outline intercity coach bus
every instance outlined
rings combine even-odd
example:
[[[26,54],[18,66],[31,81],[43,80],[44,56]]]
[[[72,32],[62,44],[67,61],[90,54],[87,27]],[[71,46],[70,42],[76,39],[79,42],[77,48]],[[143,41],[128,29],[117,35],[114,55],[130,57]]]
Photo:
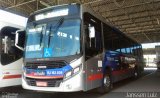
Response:
[[[97,88],[101,92],[108,92],[112,88],[112,84],[118,81],[125,79],[129,77],[137,77],[143,69],[143,63],[142,48],[140,44],[126,36],[120,31],[114,27],[105,22],[105,20],[99,15],[93,12],[90,8],[85,5],[75,4],[68,4],[64,5],[60,5],[47,8],[43,9],[32,14],[28,19],[26,30],[26,38],[24,52],[24,60],[22,81],[22,85],[24,89],[40,91],[59,92],[65,92],[86,91]],[[19,32],[16,33],[19,34]]]
[[[24,29],[24,27],[22,26],[16,25],[11,23],[0,21],[0,88],[5,87],[19,85],[21,85],[21,81],[22,67],[23,60],[22,59],[23,55],[23,51],[22,51],[15,46],[15,39],[16,31],[20,29]],[[21,45],[20,45],[21,47],[23,46]],[[25,42],[20,42],[23,43]]]

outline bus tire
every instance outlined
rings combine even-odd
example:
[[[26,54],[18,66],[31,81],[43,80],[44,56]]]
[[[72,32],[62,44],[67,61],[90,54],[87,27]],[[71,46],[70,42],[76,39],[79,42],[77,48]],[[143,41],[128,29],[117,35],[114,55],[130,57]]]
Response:
[[[107,93],[111,90],[112,86],[111,76],[111,72],[106,72],[108,73],[105,73],[103,77],[102,86],[100,88],[99,93]]]

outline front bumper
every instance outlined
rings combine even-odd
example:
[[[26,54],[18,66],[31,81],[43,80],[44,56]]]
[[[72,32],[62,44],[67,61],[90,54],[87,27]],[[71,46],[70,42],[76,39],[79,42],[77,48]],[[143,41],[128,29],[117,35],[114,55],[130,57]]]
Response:
[[[25,89],[38,91],[42,91],[55,92],[71,92],[82,91],[84,90],[83,81],[83,76],[82,72],[79,72],[79,73],[66,80],[61,82],[59,86],[60,87],[44,87],[32,86],[28,85],[26,81],[24,76],[23,75],[22,82],[22,87]]]

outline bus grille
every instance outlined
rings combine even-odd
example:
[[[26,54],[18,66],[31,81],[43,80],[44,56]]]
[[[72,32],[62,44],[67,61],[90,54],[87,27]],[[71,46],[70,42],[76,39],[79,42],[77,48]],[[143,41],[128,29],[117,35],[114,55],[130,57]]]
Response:
[[[38,66],[46,66],[46,69],[52,69],[57,68],[61,68],[67,65],[66,63],[62,61],[62,62],[49,61],[45,62],[47,61],[43,62],[39,62],[29,63],[31,62],[26,63],[26,66],[24,66],[28,69],[38,69]]]
[[[39,81],[43,82],[47,82],[47,87],[59,87],[61,82],[62,82],[63,79],[39,79],[27,78],[26,76],[26,81],[28,85],[32,86],[36,86],[36,82]]]

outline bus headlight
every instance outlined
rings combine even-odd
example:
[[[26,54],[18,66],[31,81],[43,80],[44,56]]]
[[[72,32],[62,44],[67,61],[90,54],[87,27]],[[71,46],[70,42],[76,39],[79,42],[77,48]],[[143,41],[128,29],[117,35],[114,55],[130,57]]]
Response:
[[[72,75],[72,71],[68,71],[67,73],[66,71],[65,78],[66,78],[70,77]]]
[[[77,67],[73,69],[73,74],[78,73],[80,70],[80,66]]]
[[[78,73],[79,71],[80,73],[81,67],[82,66],[77,66],[79,67],[76,67],[69,71],[65,73],[64,78],[65,79],[69,78],[74,75]]]

